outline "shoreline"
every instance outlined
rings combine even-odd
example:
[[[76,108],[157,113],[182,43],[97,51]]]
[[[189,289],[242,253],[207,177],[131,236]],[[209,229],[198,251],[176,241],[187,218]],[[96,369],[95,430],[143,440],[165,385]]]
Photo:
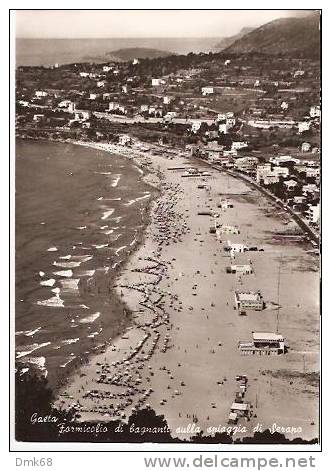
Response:
[[[168,406],[168,402],[176,403],[179,401],[181,405],[179,410],[185,407],[181,397],[183,394],[190,405],[191,399],[184,393],[185,387],[183,389],[178,382],[177,389],[172,389],[174,386],[169,390],[172,394],[168,401],[160,405],[157,405],[158,401],[156,398],[159,397],[163,403],[162,397],[165,394],[168,387],[164,382],[162,370],[163,371],[168,374],[171,382],[173,382],[171,373],[166,371],[169,371],[173,368],[177,371],[178,367],[173,363],[177,358],[169,354],[175,347],[179,348],[180,344],[176,341],[172,340],[172,336],[176,334],[176,330],[181,328],[185,325],[185,329],[187,329],[186,321],[180,319],[183,314],[191,316],[190,311],[183,310],[183,304],[180,297],[182,293],[176,294],[176,285],[181,280],[185,280],[185,269],[183,273],[177,271],[174,280],[177,283],[171,286],[166,280],[171,278],[171,273],[178,262],[176,262],[177,257],[180,258],[182,252],[184,256],[187,251],[181,244],[179,244],[182,248],[178,253],[177,245],[171,243],[168,247],[166,242],[161,251],[158,251],[157,245],[153,239],[153,234],[156,234],[155,230],[155,212],[153,215],[154,223],[154,227],[148,226],[146,229],[144,243],[140,246],[139,250],[134,252],[128,259],[126,265],[127,265],[121,272],[119,278],[123,281],[120,288],[126,293],[126,299],[130,309],[134,314],[134,322],[140,322],[144,326],[144,321],[141,320],[144,316],[148,318],[146,311],[150,311],[151,303],[138,301],[142,296],[149,300],[156,296],[156,302],[157,308],[156,310],[160,318],[160,308],[166,307],[161,317],[168,313],[164,320],[166,320],[165,325],[163,326],[159,324],[157,328],[160,335],[152,338],[151,332],[145,339],[145,336],[139,336],[136,327],[131,327],[127,330],[126,334],[119,338],[117,342],[114,342],[113,346],[110,346],[105,354],[92,358],[90,364],[83,369],[85,377],[87,375],[86,384],[84,384],[84,389],[90,391],[97,388],[101,392],[94,396],[89,392],[82,395],[82,390],[78,388],[79,384],[83,384],[78,374],[72,378],[70,385],[68,385],[68,395],[76,399],[79,396],[79,404],[87,404],[80,408],[80,412],[83,416],[83,420],[90,420],[94,421],[99,420],[108,420],[113,413],[113,409],[106,413],[101,413],[101,404],[108,402],[112,403],[117,400],[118,400],[120,404],[124,402],[125,406],[120,405],[114,417],[121,417],[126,420],[129,415],[129,412],[136,402],[136,397],[144,398],[142,402],[138,402],[140,408],[143,404],[150,405],[145,401],[148,399],[155,411],[160,414],[163,409],[166,418],[174,430],[173,425],[175,423],[187,423],[188,419],[192,421],[192,416],[186,418],[184,417],[175,419],[174,415],[174,411],[172,407]],[[189,213],[184,217],[186,209],[185,209],[185,201],[181,192],[178,187],[175,193],[178,197],[175,207],[177,214],[183,214],[179,217],[184,221],[189,219],[196,224],[196,216],[194,216]],[[161,277],[159,287],[157,286],[154,292],[150,289],[151,279],[151,275],[161,275],[158,272],[160,266],[155,266],[155,260],[161,261],[161,267],[167,265],[167,268]],[[244,183],[244,187],[239,184],[239,188],[241,188],[237,196],[232,196],[238,200],[239,207],[246,198],[245,194],[250,194],[251,190],[247,191],[247,182]],[[160,368],[161,373],[158,372],[157,367],[161,359],[159,354],[163,352],[163,353],[170,356],[168,362],[172,367]],[[144,373],[146,366],[144,366],[147,361],[150,369],[150,373],[154,372],[153,376],[157,377],[157,391],[155,387],[151,392],[149,386],[150,385],[155,382],[153,377],[150,377]],[[195,337],[197,333],[193,333],[190,326],[189,333],[185,334],[185,337],[181,337],[181,342],[186,345],[190,345],[190,350],[192,347],[190,337]],[[115,396],[112,400],[108,401],[107,390],[123,390],[124,396]],[[165,188],[159,199],[154,204],[167,204],[162,198],[163,198],[173,191],[171,186],[167,189]],[[156,165],[162,163],[163,173],[165,176],[167,172],[167,167],[169,160],[165,157],[159,158],[159,162],[152,162]],[[153,353],[156,348],[157,354],[155,360],[153,360],[154,356],[147,354],[147,360],[145,355],[141,355],[142,345],[144,345],[145,353],[151,346]],[[230,401],[231,392],[227,386],[221,396],[225,395],[222,400]],[[204,307],[200,307],[201,311],[196,314],[204,324],[206,320],[206,314],[203,313]],[[137,385],[133,386],[130,377],[130,369],[132,369],[132,374],[137,375],[138,381]],[[225,318],[225,325],[221,318],[220,320],[215,319],[216,324],[221,323],[223,329],[229,330],[228,323]],[[70,406],[71,401],[65,398],[60,400],[60,406],[66,407]],[[268,288],[271,297],[275,297],[273,284],[272,280],[268,284]],[[238,361],[237,355],[239,354],[234,351],[232,345],[225,348],[230,350],[234,356],[234,363]],[[185,294],[187,290],[186,283],[182,287],[185,297],[183,301],[188,299],[189,293]],[[280,359],[279,361],[280,365],[279,368],[285,367],[287,363],[286,359]],[[223,310],[227,311],[230,309],[226,306],[225,301],[220,299],[221,305]],[[190,238],[190,244],[195,244],[191,234],[185,235],[184,233],[183,238]],[[101,383],[99,381],[97,386],[95,378],[101,378],[101,374],[106,375],[106,382],[104,376]],[[178,351],[179,357],[184,353],[184,358],[186,351],[182,345],[180,351]],[[121,379],[117,380],[113,384],[114,376],[114,372],[116,377],[116,371]],[[153,267],[150,266],[151,260],[151,252],[157,255],[154,259],[152,257]],[[162,301],[159,297],[160,292],[163,292],[164,299],[168,299],[166,301]],[[211,250],[215,252],[214,242],[208,242],[209,246],[211,243]],[[133,360],[128,363],[125,363],[132,353],[133,355]],[[268,362],[257,361],[265,365],[266,371],[268,370]],[[247,359],[244,359],[249,362],[249,370],[253,367],[252,361]],[[124,392],[130,384],[129,389],[132,392],[128,395]],[[260,204],[257,199],[252,208],[258,207]],[[184,382],[190,382],[190,377],[186,377],[184,373]],[[236,319],[237,328],[242,331],[241,323],[240,325]],[[254,315],[250,314],[256,320],[253,322],[262,322]],[[262,270],[262,266],[256,256],[256,262]],[[140,393],[134,390],[137,389],[140,391],[141,384],[145,385]],[[310,434],[302,436],[299,433],[300,438],[308,437],[312,438]],[[178,181],[177,177],[173,175],[170,180]],[[278,379],[273,381],[275,381],[281,385],[283,380]],[[207,353],[207,357],[206,357],[204,352],[201,358],[209,358],[208,351]],[[178,213],[177,205],[181,206],[181,212]],[[195,384],[198,390],[201,389],[201,385]],[[204,241],[202,239],[199,244],[203,247]],[[160,339],[163,339],[163,348],[160,344]],[[315,369],[314,362],[311,367],[313,372]],[[125,376],[127,378],[122,385],[121,382]],[[143,286],[143,292],[140,291],[139,285]],[[302,247],[301,245],[297,250],[301,253]],[[164,258],[164,252],[169,253],[169,255]],[[189,268],[187,264],[190,260],[185,260],[186,267]],[[232,338],[233,334],[230,328],[229,334]],[[231,279],[229,278],[223,277],[223,281]],[[132,153],[135,152],[129,148],[128,151]],[[205,300],[201,306],[206,306]],[[224,409],[224,405],[220,404],[222,410]],[[232,385],[230,389],[234,389],[235,385]],[[138,349],[133,347],[139,345],[140,345]],[[149,257],[149,265],[146,263]],[[131,272],[127,271],[131,266]],[[142,369],[142,373],[140,373],[140,366]],[[224,180],[220,175],[219,179]],[[196,198],[201,198],[198,194]],[[266,207],[268,207],[268,202],[266,202]],[[296,387],[300,387],[299,386],[296,382]],[[144,331],[142,326],[140,330]],[[254,385],[251,385],[254,391]],[[193,277],[197,276],[192,273]],[[143,157],[147,157],[145,153]],[[163,185],[167,185],[167,183],[163,183]],[[191,227],[189,223],[187,227]],[[176,252],[176,256],[174,256],[174,252]],[[232,313],[230,317],[234,317]],[[139,321],[135,321],[137,317]],[[241,362],[245,361],[241,358]],[[196,397],[194,393],[192,397]],[[182,436],[180,432],[178,436]],[[276,399],[279,399],[278,394]],[[155,399],[150,399],[155,396]],[[245,322],[252,322],[248,320]],[[291,246],[287,249],[290,250]],[[199,359],[200,355],[196,358]],[[210,366],[206,369],[209,370]],[[107,378],[113,378],[110,380]],[[265,204],[264,201],[262,206]],[[266,315],[268,318],[269,314]],[[203,409],[207,406],[205,405]]]
[[[39,141],[66,144],[78,145],[105,152],[122,157],[123,156],[132,162],[143,172],[140,177],[145,183],[151,187],[151,196],[144,210],[145,212],[143,226],[137,229],[136,236],[136,242],[123,261],[115,267],[114,272],[111,276],[113,285],[127,265],[128,261],[134,252],[138,251],[140,246],[144,243],[145,232],[150,222],[151,213],[154,202],[159,196],[159,188],[158,183],[154,177],[154,182],[149,178],[149,174],[152,175],[145,166],[138,161],[129,157],[128,153],[121,153],[121,146],[106,144],[102,144],[95,142],[88,142],[72,140],[52,139],[27,139],[17,136],[18,139],[32,141]],[[97,345],[88,353],[83,351],[67,364],[65,368],[57,368],[56,378],[55,382],[52,381],[51,388],[55,394],[68,383],[77,370],[89,362],[89,359],[108,346],[110,342],[109,340],[104,343]],[[119,296],[114,286],[109,296],[114,296],[122,307],[126,314],[122,319],[121,324],[117,328],[115,325],[110,328],[115,330],[111,340],[118,338],[124,333],[126,329],[132,325],[133,314],[121,297]],[[38,366],[28,362],[32,371],[43,374],[43,367],[40,371]],[[21,365],[25,365],[25,357],[17,358],[14,361]]]

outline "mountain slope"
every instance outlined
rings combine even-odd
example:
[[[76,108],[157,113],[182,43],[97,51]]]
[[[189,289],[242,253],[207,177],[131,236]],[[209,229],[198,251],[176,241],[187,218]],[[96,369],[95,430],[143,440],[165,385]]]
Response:
[[[222,38],[220,42],[216,44],[215,48],[221,51],[229,47],[235,42],[240,39],[247,34],[254,30],[256,28],[247,27],[245,27],[240,30],[240,32],[235,35],[227,37]]]
[[[320,53],[320,37],[319,24],[320,18],[318,13],[314,13],[308,16],[300,18],[284,18],[272,21],[258,28],[242,37],[227,48],[225,52],[234,53],[261,53],[273,55],[278,54],[286,54],[295,57],[318,57]]]

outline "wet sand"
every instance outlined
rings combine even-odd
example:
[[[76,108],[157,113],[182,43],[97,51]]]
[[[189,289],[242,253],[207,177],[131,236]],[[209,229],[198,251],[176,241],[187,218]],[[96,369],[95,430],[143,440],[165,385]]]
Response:
[[[153,204],[151,222],[147,229],[144,242],[130,258],[116,281],[117,292],[133,314],[133,325],[103,353],[95,356],[75,375],[59,397],[57,406],[78,408],[81,420],[107,420],[120,417],[126,420],[133,410],[150,405],[159,414],[164,414],[173,435],[188,439],[199,428],[206,434],[211,434],[227,424],[230,407],[238,390],[235,375],[246,375],[248,379],[245,401],[251,404],[251,420],[239,423],[247,430],[236,434],[235,439],[252,433],[259,423],[263,429],[279,426],[288,438],[312,439],[318,437],[319,297],[318,258],[309,252],[310,246],[299,241],[274,235],[294,227],[289,218],[257,191],[241,181],[206,167],[210,177],[181,178],[183,173],[167,168],[190,164],[185,158],[178,155],[170,160],[159,155],[151,158],[152,167],[160,172],[162,196]],[[238,340],[250,340],[252,331],[277,331],[277,302],[279,302],[278,327],[287,340],[289,348],[287,355],[255,357],[241,356],[238,349]],[[222,248],[227,240],[263,247],[264,252],[247,252],[235,258],[234,263],[252,263],[254,274],[240,277],[225,272],[231,261]],[[248,311],[246,316],[239,316],[234,307],[234,290],[240,288],[261,290],[267,307],[262,312]],[[240,226],[240,235],[222,235],[222,243],[209,230],[214,218],[198,215],[199,211],[212,209],[219,213],[219,222]],[[217,207],[220,195],[233,203],[234,207],[223,211]],[[140,154],[129,150],[138,162]],[[196,187],[201,183],[207,185],[203,190]],[[280,284],[278,300],[278,276],[280,272]]]

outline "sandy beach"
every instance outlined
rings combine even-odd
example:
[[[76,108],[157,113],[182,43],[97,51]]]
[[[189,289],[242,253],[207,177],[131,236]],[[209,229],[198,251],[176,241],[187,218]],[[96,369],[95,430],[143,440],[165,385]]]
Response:
[[[246,375],[248,380],[245,400],[251,404],[250,421],[240,422],[245,429],[234,438],[252,434],[256,427],[282,432],[289,438],[312,439],[318,437],[319,305],[319,282],[318,259],[307,242],[288,236],[296,226],[290,218],[257,190],[251,188],[244,182],[217,171],[202,163],[196,164],[210,175],[183,178],[184,171],[172,168],[192,166],[187,157],[178,153],[167,157],[113,145],[79,143],[128,156],[140,167],[149,171],[143,180],[161,189],[160,197],[151,204],[150,222],[140,247],[133,252],[115,280],[116,293],[132,313],[132,324],[101,353],[94,356],[71,377],[68,383],[60,392],[55,405],[62,408],[75,407],[81,421],[108,421],[115,418],[127,420],[133,410],[150,406],[159,414],[164,414],[173,436],[188,439],[200,430],[206,435],[212,435],[227,425],[231,405],[238,390],[236,375]],[[241,356],[238,347],[239,340],[250,340],[252,331],[276,332],[277,327],[287,340],[288,351],[284,356]],[[234,290],[261,290],[266,306],[263,311],[247,311],[247,316],[239,316],[234,307]],[[228,241],[261,247],[263,251],[246,252],[231,259],[223,249]],[[247,263],[252,265],[254,274],[241,276],[226,273],[226,268],[232,263]],[[219,237],[209,231],[216,222],[238,226],[241,234],[223,234]],[[217,206],[221,198],[230,200],[234,207],[223,210]],[[197,213],[206,211],[216,212],[217,218]]]

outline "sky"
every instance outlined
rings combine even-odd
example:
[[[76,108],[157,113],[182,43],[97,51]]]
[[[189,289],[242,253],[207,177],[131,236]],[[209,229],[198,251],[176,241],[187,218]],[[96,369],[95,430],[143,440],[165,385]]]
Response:
[[[246,26],[257,27],[276,18],[305,15],[308,11],[300,10],[190,10],[82,10],[20,10],[15,12],[16,20],[16,37],[27,38],[127,38],[196,37],[223,37],[230,36],[239,32],[241,28]]]

